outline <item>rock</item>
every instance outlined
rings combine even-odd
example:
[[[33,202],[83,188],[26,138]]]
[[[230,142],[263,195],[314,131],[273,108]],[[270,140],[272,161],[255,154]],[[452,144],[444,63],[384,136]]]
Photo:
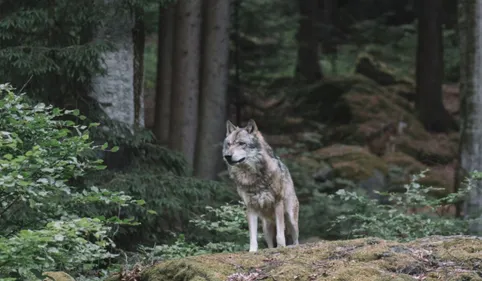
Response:
[[[419,161],[427,165],[442,165],[451,163],[457,158],[458,150],[458,146],[457,142],[458,136],[452,136],[444,134],[431,134],[429,138],[415,138],[408,135],[401,136],[396,142],[399,151],[403,152],[413,157]]]
[[[356,65],[355,72],[363,75],[375,81],[381,85],[387,85],[396,84],[397,78],[393,70],[389,66],[382,62],[377,60],[371,55],[363,52],[359,54]]]
[[[325,162],[320,162],[320,163],[316,170],[313,174],[313,179],[318,182],[324,182],[333,179],[334,173],[334,171],[332,167]]]
[[[373,175],[370,177],[364,180],[359,181],[358,184],[361,188],[367,192],[369,196],[378,198],[379,197],[374,191],[382,190],[386,190],[388,185],[387,182],[387,178],[386,174],[382,173],[382,172],[376,169],[373,170]]]
[[[401,243],[372,238],[338,241],[324,241],[280,249],[261,250],[256,253],[227,253],[199,256],[167,261],[148,267],[141,271],[137,280],[150,281],[204,281],[249,280],[354,280],[361,281],[384,280],[482,280],[480,273],[482,250],[482,241],[481,237],[457,236],[433,236],[405,243]],[[122,280],[120,275],[116,280]]]
[[[332,145],[312,152],[313,156],[325,161],[333,167],[335,175],[340,178],[349,179],[359,182],[369,180],[374,176],[377,171],[384,175],[388,174],[388,168],[382,159],[372,154],[362,147],[349,145]]]
[[[43,280],[46,281],[75,281],[75,279],[68,274],[64,272],[44,272],[41,274],[47,277]]]
[[[401,82],[399,83],[398,83],[386,86],[387,91],[393,92],[394,93],[402,97],[408,101],[413,102],[415,102],[416,94],[415,84],[407,82],[405,83]]]

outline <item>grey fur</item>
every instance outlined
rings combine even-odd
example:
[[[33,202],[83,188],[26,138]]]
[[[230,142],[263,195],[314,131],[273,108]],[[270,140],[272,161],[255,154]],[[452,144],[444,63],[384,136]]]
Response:
[[[291,235],[293,240],[293,245],[298,245],[298,238],[299,234],[298,223],[299,204],[289,170],[279,158],[275,156],[272,149],[264,139],[255,122],[252,118],[243,129],[233,125],[229,120],[225,123],[227,131],[223,146],[223,159],[227,165],[230,178],[235,182],[237,189],[247,208],[247,215],[250,232],[250,252],[257,251],[257,225],[259,216],[262,220],[264,236],[269,248],[273,248],[275,240],[278,247],[286,247],[285,231],[285,219],[287,223],[288,231]]]

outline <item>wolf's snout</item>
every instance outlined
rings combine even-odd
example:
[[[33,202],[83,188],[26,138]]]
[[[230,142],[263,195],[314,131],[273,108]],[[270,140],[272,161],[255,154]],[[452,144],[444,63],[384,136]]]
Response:
[[[235,165],[240,163],[244,161],[245,159],[245,157],[238,159],[233,159],[232,155],[225,155],[224,157],[226,161],[229,165]]]

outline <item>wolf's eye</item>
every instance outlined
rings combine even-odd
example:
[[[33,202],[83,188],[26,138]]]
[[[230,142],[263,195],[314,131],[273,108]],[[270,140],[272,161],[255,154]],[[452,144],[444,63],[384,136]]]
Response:
[[[243,146],[247,143],[243,142],[238,142],[239,147],[240,146]]]

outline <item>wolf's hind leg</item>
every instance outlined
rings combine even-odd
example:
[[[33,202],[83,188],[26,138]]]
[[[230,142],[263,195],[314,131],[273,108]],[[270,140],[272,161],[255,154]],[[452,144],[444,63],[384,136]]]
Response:
[[[298,219],[299,206],[300,205],[296,204],[293,206],[289,206],[291,207],[287,209],[287,229],[290,234],[292,238],[292,245],[298,245],[299,243],[298,238],[299,240],[299,236]]]
[[[287,246],[286,245],[285,238],[285,230],[284,209],[284,203],[282,202],[278,202],[275,208],[276,232],[276,238],[277,246],[278,248]]]
[[[272,222],[266,219],[264,219],[262,220],[263,226],[263,231],[265,240],[267,244],[268,248],[274,248],[274,242],[276,230],[276,225]]]

